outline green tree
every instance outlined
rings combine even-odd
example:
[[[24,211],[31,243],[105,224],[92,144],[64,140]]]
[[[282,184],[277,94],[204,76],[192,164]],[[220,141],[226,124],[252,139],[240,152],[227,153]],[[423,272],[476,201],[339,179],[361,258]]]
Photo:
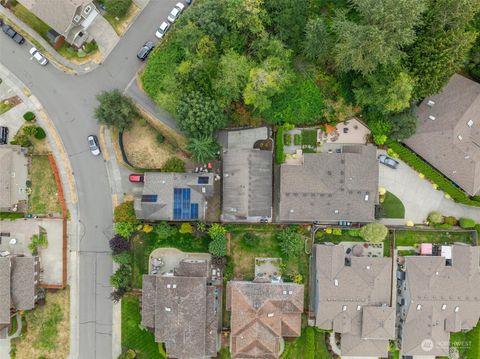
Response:
[[[408,65],[411,73],[415,78],[414,99],[421,99],[439,92],[443,88],[450,78],[460,67],[466,58],[476,36],[474,30],[469,25],[475,15],[480,9],[480,0],[430,0],[428,8],[423,17],[422,25],[418,30],[418,37],[414,44],[407,50],[408,56]]]
[[[429,213],[427,219],[430,224],[439,224],[444,223],[444,216],[440,213],[436,211],[434,211]]]
[[[359,232],[359,236],[368,242],[373,243],[381,243],[386,237],[388,233],[388,228],[384,225],[380,223],[370,223],[360,228]]]
[[[184,173],[185,171],[185,162],[182,160],[176,157],[171,157],[164,163],[161,169],[162,172],[169,172]]]
[[[218,65],[217,74],[212,83],[213,90],[220,106],[225,107],[229,105],[233,101],[237,101],[241,98],[242,92],[247,82],[249,72],[251,65],[246,56],[239,54],[232,50],[230,50],[221,56]]]
[[[138,221],[135,215],[134,206],[134,202],[132,201],[126,201],[116,206],[114,210],[114,222],[123,222],[138,223]]]
[[[188,144],[187,143],[186,149],[192,153],[192,157],[196,162],[203,163],[207,162],[217,157],[217,154],[220,149],[219,145],[213,137],[209,136],[202,136],[197,138],[196,137],[192,138]]]
[[[413,105],[408,109],[400,113],[394,114],[389,117],[389,121],[391,125],[389,138],[392,140],[402,140],[406,139],[410,137],[415,133],[417,120],[416,113],[416,106]]]
[[[474,228],[476,224],[475,220],[474,220],[470,218],[460,218],[459,220],[459,224],[461,228],[466,229]]]
[[[330,58],[331,50],[334,45],[333,38],[328,28],[325,17],[317,17],[310,19],[306,25],[305,38],[303,45],[303,53],[308,60],[321,64],[325,64]]]
[[[111,91],[104,91],[97,95],[97,99],[100,104],[95,110],[94,114],[99,123],[115,127],[122,131],[127,128],[138,115],[137,109],[130,98],[123,95],[119,90],[116,89]]]
[[[265,30],[262,19],[266,18],[266,13],[262,6],[263,4],[263,0],[225,0],[224,16],[230,26],[235,30],[246,35],[247,39],[252,39],[263,34]]]
[[[174,226],[170,225],[166,222],[161,222],[160,224],[156,225],[154,230],[160,239],[167,239],[177,234],[177,228]]]
[[[191,234],[193,231],[193,229],[190,223],[182,223],[180,227],[179,232],[181,234]]]
[[[216,130],[225,126],[227,120],[225,115],[214,100],[210,97],[205,95],[197,91],[183,95],[177,108],[178,120],[181,129],[194,137],[203,136],[210,136]]]
[[[124,17],[127,13],[132,3],[132,0],[104,0],[104,2],[107,12],[111,14],[116,17],[120,18]]]
[[[405,72],[396,66],[383,69],[363,77],[363,81],[357,81],[354,91],[356,101],[361,106],[372,108],[377,111],[384,113],[397,112],[401,111],[409,107],[414,83],[413,79]]]
[[[122,237],[127,239],[131,237],[131,236],[135,230],[136,224],[131,222],[118,222],[114,224],[114,232]]]
[[[131,267],[128,265],[121,265],[117,270],[110,278],[110,283],[115,289],[124,288],[129,288],[131,283],[131,278],[132,274]]]
[[[286,229],[282,231],[277,234],[277,238],[280,242],[280,247],[281,251],[285,256],[289,257],[293,257],[301,255],[304,248],[304,241],[301,234],[297,232],[296,226],[291,226]]]
[[[226,255],[227,253],[227,240],[225,236],[226,235],[217,235],[216,238],[209,243],[209,253],[213,255],[213,256],[222,257]]]

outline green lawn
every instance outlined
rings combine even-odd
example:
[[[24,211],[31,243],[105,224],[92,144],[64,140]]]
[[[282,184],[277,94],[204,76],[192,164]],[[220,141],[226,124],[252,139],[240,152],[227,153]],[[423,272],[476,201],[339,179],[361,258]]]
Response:
[[[400,199],[390,192],[387,192],[384,200],[381,205],[383,212],[383,218],[399,218],[403,219],[405,216],[405,209],[403,204]]]
[[[47,33],[50,28],[50,26],[37,17],[32,13],[25,8],[24,6],[18,3],[12,9],[14,13],[17,17],[28,25],[47,41],[48,41]]]
[[[31,158],[30,176],[32,185],[31,190],[31,194],[29,198],[29,213],[38,214],[61,213],[61,205],[58,196],[58,192],[54,174],[49,161],[48,156],[42,155],[36,155]]]
[[[138,359],[164,359],[166,357],[160,353],[159,344],[155,342],[153,333],[152,333],[146,329],[144,330],[140,329],[141,315],[141,310],[139,300],[137,297],[127,293],[123,298],[121,304],[121,342],[123,350],[132,349],[136,352]]]
[[[142,280],[142,275],[147,273],[148,267],[148,259],[150,254],[154,249],[158,248],[173,247],[185,252],[208,252],[209,239],[206,237],[199,238],[195,237],[190,234],[181,234],[177,233],[169,238],[165,239],[161,238],[157,233],[152,232],[148,234],[140,233],[134,237],[131,243],[131,247],[133,256],[132,285],[136,288],[141,288]]]
[[[302,148],[304,151],[307,150],[307,152],[315,152],[317,145],[317,130],[313,129],[309,129],[305,130],[302,130]]]
[[[24,218],[24,214],[23,213],[13,212],[0,212],[0,220],[13,220],[17,219]]]
[[[461,332],[457,333],[452,333],[450,339],[450,347],[456,347],[459,352],[460,358],[465,359],[476,359],[480,358],[480,321],[476,327],[469,331],[465,333]]]
[[[403,230],[397,230],[395,233],[395,241],[396,247],[401,246],[413,246],[416,244],[426,243],[441,244],[451,244],[455,242],[461,242],[469,244],[473,243],[472,242],[472,238],[470,234],[466,232],[433,231]]]
[[[311,327],[303,327],[301,336],[292,341],[285,340],[285,349],[280,359],[328,359],[332,357],[326,346],[325,339],[325,332],[317,328]]]

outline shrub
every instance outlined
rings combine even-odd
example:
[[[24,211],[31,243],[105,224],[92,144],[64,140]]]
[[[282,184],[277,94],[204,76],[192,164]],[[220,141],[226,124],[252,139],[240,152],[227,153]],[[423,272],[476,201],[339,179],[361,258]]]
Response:
[[[284,145],[289,146],[290,146],[292,142],[291,139],[291,135],[290,133],[286,133],[285,135],[284,133],[284,141],[283,139]]]
[[[130,246],[128,240],[119,235],[115,235],[109,242],[109,245],[113,255],[116,255],[129,250]]]
[[[222,257],[226,255],[227,253],[227,241],[225,235],[217,235],[214,240],[209,243],[209,253],[213,255],[213,256]]]
[[[283,133],[284,129],[281,125],[277,130],[275,141],[275,159],[277,164],[281,164],[285,162],[284,146],[283,139]]]
[[[474,228],[476,224],[475,220],[474,220],[470,218],[460,218],[459,220],[459,224],[461,228],[466,229]]]
[[[297,146],[301,146],[302,144],[302,138],[301,134],[294,134],[294,145]]]
[[[127,13],[132,3],[132,0],[104,0],[105,8],[106,6],[106,11],[116,17],[120,18],[124,17]]]
[[[156,139],[159,144],[163,144],[165,142],[165,138],[162,134],[158,133],[156,136]]]
[[[225,235],[227,231],[222,225],[218,224],[213,224],[209,227],[208,232],[209,236],[213,239],[214,239],[220,236],[225,236]]]
[[[191,234],[193,231],[193,229],[190,223],[182,223],[179,230],[179,233],[184,234]]]
[[[114,232],[119,235],[125,238],[130,238],[131,236],[135,230],[136,225],[134,223],[128,222],[118,222],[114,224]]]
[[[315,335],[314,328],[312,327],[308,327],[305,329],[306,333],[306,341],[304,349],[303,357],[306,358],[314,358],[315,356]]]
[[[34,135],[35,138],[39,140],[46,138],[46,134],[43,128],[41,127],[36,127],[36,131]]]
[[[427,218],[427,219],[430,224],[439,224],[444,223],[444,218],[442,214],[438,212],[434,211],[430,213],[429,214]]]
[[[114,222],[121,222],[138,223],[138,221],[135,215],[134,206],[134,202],[132,201],[126,201],[115,207],[114,212]]]
[[[122,288],[126,289],[130,287],[131,282],[132,272],[131,267],[128,265],[121,265],[117,270],[110,278],[110,284],[111,284],[113,288],[118,289]]]
[[[434,224],[433,226],[434,228],[443,229],[448,229],[452,227],[452,225],[447,223],[442,223],[440,224]]]
[[[165,222],[161,222],[161,223],[155,226],[155,232],[161,240],[162,239],[166,239],[171,237],[177,234],[177,230],[175,226],[170,225]]]
[[[197,138],[191,138],[189,143],[187,144],[186,149],[192,153],[193,160],[199,163],[204,163],[216,158],[220,150],[220,146],[214,137],[205,135]]]
[[[281,252],[288,257],[293,257],[301,255],[304,248],[304,241],[300,233],[297,232],[295,227],[291,226],[286,229],[282,231],[277,234],[278,241],[279,239]]]
[[[88,54],[93,52],[98,49],[98,46],[96,42],[95,41],[91,41],[91,42],[85,44],[84,47],[84,52]]]
[[[34,113],[29,111],[30,112],[26,112],[23,116],[24,120],[30,122],[34,120],[35,120],[36,117]]]
[[[338,235],[336,236],[342,235],[342,230],[337,228],[336,228],[334,230],[333,228],[332,234],[334,235]]]
[[[439,189],[443,191],[456,202],[472,206],[480,206],[480,202],[470,198],[467,194],[439,172],[432,167],[413,152],[398,142],[393,142],[393,141],[386,144],[398,154],[400,158],[416,171],[421,173],[431,181],[438,185]]]
[[[360,233],[358,229],[349,229],[348,232],[349,235],[353,237],[358,237]]]
[[[169,172],[184,173],[185,171],[185,162],[182,160],[176,157],[170,157],[165,163],[162,167],[161,170],[163,172]]]
[[[144,233],[151,233],[153,230],[153,226],[149,224],[145,224],[142,229]]]
[[[457,223],[457,218],[453,216],[448,216],[444,218],[444,223],[447,224],[452,225],[450,226],[455,226]]]
[[[251,232],[245,232],[243,236],[243,242],[247,247],[252,248],[256,247],[257,246],[259,241],[259,237],[255,234]]]
[[[372,243],[381,243],[386,237],[388,233],[388,230],[386,226],[380,223],[370,223],[360,228],[359,232],[359,236],[363,238],[366,241]]]
[[[127,251],[125,251],[115,255],[114,254],[112,258],[115,263],[126,265],[131,263],[131,254]]]

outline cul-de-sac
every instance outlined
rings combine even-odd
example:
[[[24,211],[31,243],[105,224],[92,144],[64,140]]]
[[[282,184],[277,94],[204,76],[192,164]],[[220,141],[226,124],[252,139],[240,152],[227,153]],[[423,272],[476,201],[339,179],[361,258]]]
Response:
[[[480,0],[0,0],[0,359],[480,359]]]

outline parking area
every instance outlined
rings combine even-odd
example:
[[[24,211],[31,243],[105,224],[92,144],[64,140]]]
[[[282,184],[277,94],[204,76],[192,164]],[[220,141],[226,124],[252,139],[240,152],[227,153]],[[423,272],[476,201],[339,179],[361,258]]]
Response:
[[[11,254],[23,254],[27,256],[31,256],[28,246],[31,242],[32,235],[39,235],[41,227],[47,232],[48,247],[44,248],[39,248],[39,254],[41,263],[41,267],[43,271],[41,275],[41,283],[51,285],[62,284],[62,276],[63,270],[62,266],[63,226],[61,219],[20,219],[12,221],[0,221],[0,252],[8,251]]]

